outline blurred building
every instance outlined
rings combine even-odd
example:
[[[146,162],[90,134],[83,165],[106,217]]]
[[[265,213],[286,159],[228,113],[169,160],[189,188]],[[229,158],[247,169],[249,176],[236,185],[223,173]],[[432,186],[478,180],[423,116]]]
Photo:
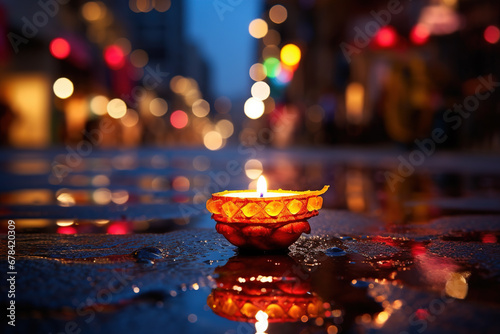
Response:
[[[291,69],[292,80],[280,80],[268,75],[265,80],[271,87],[271,95],[277,108],[264,117],[271,126],[279,119],[290,119],[287,131],[275,131],[275,138],[286,137],[275,145],[282,146],[297,143],[368,143],[393,141],[409,148],[413,147],[415,140],[429,137],[434,129],[439,128],[444,130],[448,139],[442,145],[449,147],[480,147],[491,148],[500,146],[500,129],[496,125],[500,119],[500,94],[495,90],[477,105],[470,105],[470,116],[463,117],[455,106],[470,102],[467,98],[475,95],[474,89],[482,90],[480,77],[500,81],[500,3],[492,0],[468,1],[464,0],[390,1],[352,1],[348,2],[309,0],[279,1],[269,0],[261,17],[267,24],[265,33],[259,38],[258,62],[264,65],[272,58],[281,60],[281,69],[289,70],[283,63],[283,50],[286,45],[293,44],[300,48],[300,61],[296,67]]]
[[[102,136],[102,144],[115,145],[137,145],[143,142],[164,145],[177,138],[191,138],[192,124],[188,119],[194,117],[190,111],[193,102],[202,98],[210,99],[209,74],[207,64],[195,46],[191,45],[184,34],[185,19],[183,2],[173,2],[169,0],[116,2],[112,1],[82,1],[63,3],[49,1],[33,3],[29,1],[4,2],[0,3],[1,29],[5,32],[0,51],[0,99],[2,126],[1,144],[19,147],[45,147],[51,144],[74,143],[85,140],[85,133],[102,127],[103,121],[110,121],[114,130]],[[189,78],[190,100],[172,90],[171,80],[176,77]],[[200,145],[203,139],[197,137],[185,142]],[[167,111],[179,110],[173,119]],[[176,134],[177,129],[185,130]]]

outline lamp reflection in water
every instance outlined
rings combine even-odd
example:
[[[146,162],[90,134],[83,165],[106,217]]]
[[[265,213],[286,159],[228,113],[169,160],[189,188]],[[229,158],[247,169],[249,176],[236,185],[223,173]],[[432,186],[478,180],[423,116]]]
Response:
[[[256,315],[255,317],[256,319],[257,320],[255,324],[256,334],[266,334],[265,330],[266,331],[268,327],[268,317],[267,313],[266,313],[261,310],[259,310]]]
[[[223,266],[215,269],[216,285],[207,299],[207,303],[214,313],[230,320],[255,323],[256,333],[265,333],[269,323],[276,323],[295,322],[305,319],[311,319],[325,316],[325,312],[331,312],[329,303],[325,303],[311,288],[311,276],[299,274],[301,266],[287,255],[268,255],[264,256],[236,256],[232,258]]]

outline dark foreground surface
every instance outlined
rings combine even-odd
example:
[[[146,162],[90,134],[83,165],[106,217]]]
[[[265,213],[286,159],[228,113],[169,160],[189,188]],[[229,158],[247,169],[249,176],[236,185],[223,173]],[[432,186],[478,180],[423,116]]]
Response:
[[[257,264],[268,261],[285,270],[279,272],[302,289],[298,294],[311,297],[323,307],[321,317],[302,317],[295,322],[271,323],[267,333],[355,333],[364,332],[387,333],[497,333],[500,316],[500,244],[500,216],[469,216],[434,220],[425,227],[407,225],[404,231],[392,232],[380,228],[379,222],[346,212],[325,210],[311,221],[313,235],[303,237],[284,254],[241,254],[212,229],[195,229],[164,234],[110,235],[89,235],[22,234],[17,238],[16,326],[8,332],[83,333],[133,333],[137,332],[218,333],[255,333],[254,324],[228,320],[214,313],[207,304],[208,295],[222,286],[221,280],[240,271],[242,277],[267,275],[269,270]],[[262,299],[272,299],[284,293],[276,288],[274,294],[263,294]],[[258,282],[258,287],[269,288],[270,282]],[[233,287],[235,294],[248,293],[237,288]],[[2,284],[2,299],[5,303],[6,291]],[[3,237],[2,249],[6,248],[6,241]]]
[[[15,327],[9,326],[3,314],[2,326],[10,333],[256,333],[256,312],[263,309],[269,317],[269,333],[499,333],[500,320],[500,158],[492,155],[448,153],[435,153],[397,182],[391,183],[386,173],[398,175],[399,157],[408,158],[408,153],[389,150],[351,150],[263,151],[257,148],[209,153],[205,151],[148,149],[121,151],[96,151],[86,156],[70,156],[64,150],[42,151],[0,151],[0,203],[2,268],[7,272],[7,222],[10,218],[16,222],[15,267]],[[303,235],[286,253],[250,254],[240,252],[216,232],[204,205],[211,193],[228,189],[246,189],[256,172],[261,162],[270,187],[296,190],[317,189],[330,184],[320,215],[311,219],[311,235]],[[9,284],[4,276],[0,294],[1,307],[7,314]],[[236,168],[228,169],[227,161],[236,161]]]

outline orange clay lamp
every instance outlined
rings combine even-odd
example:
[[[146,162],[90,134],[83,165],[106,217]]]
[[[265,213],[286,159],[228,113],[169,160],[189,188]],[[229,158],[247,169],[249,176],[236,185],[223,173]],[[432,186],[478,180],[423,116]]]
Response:
[[[207,201],[206,206],[208,211],[212,213],[212,218],[217,222],[216,227],[217,232],[221,234],[232,244],[241,248],[271,250],[287,248],[297,240],[302,233],[310,233],[310,226],[307,220],[312,217],[318,215],[318,210],[322,208],[323,200],[320,196],[328,190],[329,186],[325,186],[322,190],[314,191],[267,190],[267,184],[264,177],[260,176],[257,183],[257,190],[231,191],[226,191],[212,194],[212,198]]]

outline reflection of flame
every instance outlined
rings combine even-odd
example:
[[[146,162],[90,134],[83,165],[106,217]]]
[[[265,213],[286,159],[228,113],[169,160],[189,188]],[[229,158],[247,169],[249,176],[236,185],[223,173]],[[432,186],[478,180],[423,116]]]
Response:
[[[257,193],[260,194],[260,197],[265,197],[265,196],[267,192],[267,183],[265,178],[262,174],[258,179],[257,184]]]
[[[257,320],[255,324],[256,332],[256,334],[265,334],[265,331],[268,327],[268,315],[264,312],[261,310],[259,310],[255,316],[256,320]]]

